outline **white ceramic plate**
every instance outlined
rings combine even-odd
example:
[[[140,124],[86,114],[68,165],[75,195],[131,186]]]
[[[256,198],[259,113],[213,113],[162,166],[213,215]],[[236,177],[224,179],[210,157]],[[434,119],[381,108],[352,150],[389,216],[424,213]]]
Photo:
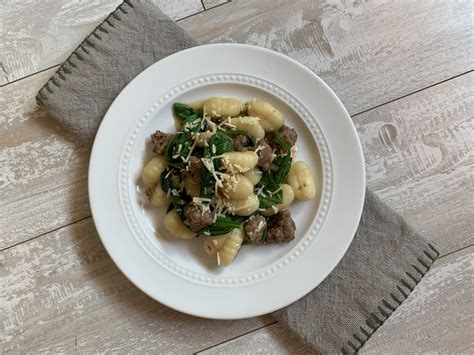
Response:
[[[197,47],[174,54],[156,63],[137,76],[118,96],[106,114],[95,139],[89,168],[89,194],[94,221],[103,243],[112,258],[124,274],[145,293],[165,305],[188,314],[215,319],[233,319],[257,316],[279,309],[299,299],[318,285],[335,267],[350,245],[361,215],[365,189],[365,172],[361,146],[350,118],[340,101],[327,85],[307,68],[288,57],[272,51],[247,45],[217,44]],[[227,268],[215,267],[216,260],[204,252],[201,239],[179,240],[168,235],[160,223],[165,214],[165,208],[147,208],[139,188],[141,169],[150,157],[149,135],[158,129],[174,133],[171,105],[175,102],[188,102],[213,96],[221,96],[248,99],[256,97],[269,101],[284,114],[288,125],[298,130],[297,159],[309,163],[319,183],[320,200],[296,203],[290,209],[297,226],[296,240],[283,245],[243,246],[233,263]]]

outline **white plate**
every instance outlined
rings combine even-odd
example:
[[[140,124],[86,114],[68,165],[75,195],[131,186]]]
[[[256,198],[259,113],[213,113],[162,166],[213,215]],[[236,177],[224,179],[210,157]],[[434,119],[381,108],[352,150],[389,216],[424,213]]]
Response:
[[[112,258],[124,274],[145,293],[167,306],[192,315],[218,319],[233,319],[257,316],[279,309],[299,299],[318,285],[335,267],[350,245],[361,215],[365,189],[365,172],[361,146],[350,118],[340,101],[325,83],[307,68],[286,56],[266,49],[239,44],[216,44],[197,47],[174,54],[156,63],[137,76],[118,96],[106,114],[95,139],[89,168],[89,194],[94,221],[102,241]],[[175,102],[188,102],[212,96],[222,96],[249,99],[256,97],[267,100],[283,113],[288,124],[298,130],[298,159],[309,163],[320,183],[320,201],[297,202],[290,210],[297,226],[296,240],[283,245],[243,246],[233,263],[227,268],[215,268],[215,259],[204,253],[201,239],[179,240],[168,235],[160,224],[165,210],[144,208],[143,195],[138,191],[139,177],[144,164],[150,157],[149,135],[158,129],[174,133],[171,105]]]

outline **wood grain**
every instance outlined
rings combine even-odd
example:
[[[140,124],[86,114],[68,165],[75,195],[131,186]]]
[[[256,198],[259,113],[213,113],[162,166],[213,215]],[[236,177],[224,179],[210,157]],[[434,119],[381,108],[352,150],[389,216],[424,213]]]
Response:
[[[230,2],[227,0],[203,0],[202,2],[205,9],[210,9],[216,6],[224,4]]]
[[[474,197],[474,74],[473,72],[357,116],[353,118],[363,147],[366,163],[368,186],[376,191],[380,197],[407,219],[418,231],[437,243],[442,253],[449,252],[474,243],[474,225],[473,221]]]
[[[56,68],[44,72],[0,88],[0,106],[2,110],[0,117],[0,229],[2,233],[0,240],[0,249],[4,248],[47,232],[90,215],[87,194],[87,171],[89,148],[77,145],[61,132],[60,128],[43,112],[37,110],[34,98],[35,94],[54,72]]]
[[[445,257],[437,261],[408,298],[369,340],[360,352],[362,354],[398,354],[431,353],[471,353],[474,349],[474,299],[472,292],[474,285],[473,275],[474,271],[474,246]],[[301,354],[309,353],[308,349],[293,335],[277,323],[199,353],[204,355],[223,354]]]
[[[470,213],[474,207],[474,190],[473,141],[472,126],[474,107],[473,82],[474,74],[470,73],[354,117],[366,157],[369,186],[398,211],[418,230],[437,243],[443,254],[474,243],[474,227]],[[44,113],[36,112],[33,98],[38,89],[53,71],[39,74],[7,86],[0,89],[0,107],[5,107],[0,138],[3,146],[0,156],[3,167],[0,173],[1,200],[0,228],[5,231],[5,237],[0,240],[0,248],[7,247],[90,215],[86,189],[88,149],[76,145],[55,126]]]
[[[5,0],[0,5],[0,85],[4,84],[58,64],[64,61],[67,57],[100,22],[122,2],[122,0],[109,0],[105,1],[93,0],[81,0],[67,1],[63,0],[25,1]],[[167,15],[176,20],[204,10],[200,0],[154,0]]]
[[[261,0],[257,2],[250,0],[235,0],[228,4],[183,20],[180,24],[201,42],[236,42],[262,46],[284,53],[306,65],[322,77],[342,100],[352,115],[472,69],[473,63],[470,53],[474,53],[474,29],[472,25],[473,1],[395,1],[383,0],[358,2],[322,1]]]
[[[170,309],[149,298],[129,282],[115,266],[103,247],[95,231],[92,220],[88,219],[6,250],[0,253],[0,349],[0,353],[28,353],[57,352],[100,353],[104,352],[137,353],[190,353],[237,336],[273,321],[269,316],[239,321],[221,321],[207,320],[185,315]]]

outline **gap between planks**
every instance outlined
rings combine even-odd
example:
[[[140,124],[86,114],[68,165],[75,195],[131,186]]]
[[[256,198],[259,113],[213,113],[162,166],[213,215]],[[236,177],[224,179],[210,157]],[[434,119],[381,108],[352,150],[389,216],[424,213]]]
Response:
[[[401,99],[405,98],[423,91],[437,86],[439,85],[468,74],[474,71],[473,69],[466,71],[455,75],[448,78],[422,88],[411,92],[388,101],[382,103],[367,109],[363,110],[352,115],[351,114],[351,118],[358,116],[373,110],[394,102]]]

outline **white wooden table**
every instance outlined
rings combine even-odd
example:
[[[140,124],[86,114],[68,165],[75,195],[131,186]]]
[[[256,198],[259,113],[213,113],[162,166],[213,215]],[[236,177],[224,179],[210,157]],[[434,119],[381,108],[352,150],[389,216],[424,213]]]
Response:
[[[367,164],[368,184],[422,233],[437,243],[442,255],[407,300],[367,343],[362,353],[474,352],[474,143],[474,0],[443,1],[425,0],[398,1],[384,0],[356,1],[324,0],[202,0],[154,0],[175,20],[201,42],[239,42],[260,45],[285,53],[310,67],[335,90],[352,116],[363,144]],[[300,354],[306,349],[269,316],[237,321],[211,321],[180,314],[150,299],[133,286],[116,268],[102,246],[94,228],[88,203],[86,185],[89,148],[75,145],[68,135],[35,106],[34,96],[67,56],[120,1],[56,0],[35,1],[1,0],[0,8],[0,353],[65,352],[131,352],[227,354]]]

